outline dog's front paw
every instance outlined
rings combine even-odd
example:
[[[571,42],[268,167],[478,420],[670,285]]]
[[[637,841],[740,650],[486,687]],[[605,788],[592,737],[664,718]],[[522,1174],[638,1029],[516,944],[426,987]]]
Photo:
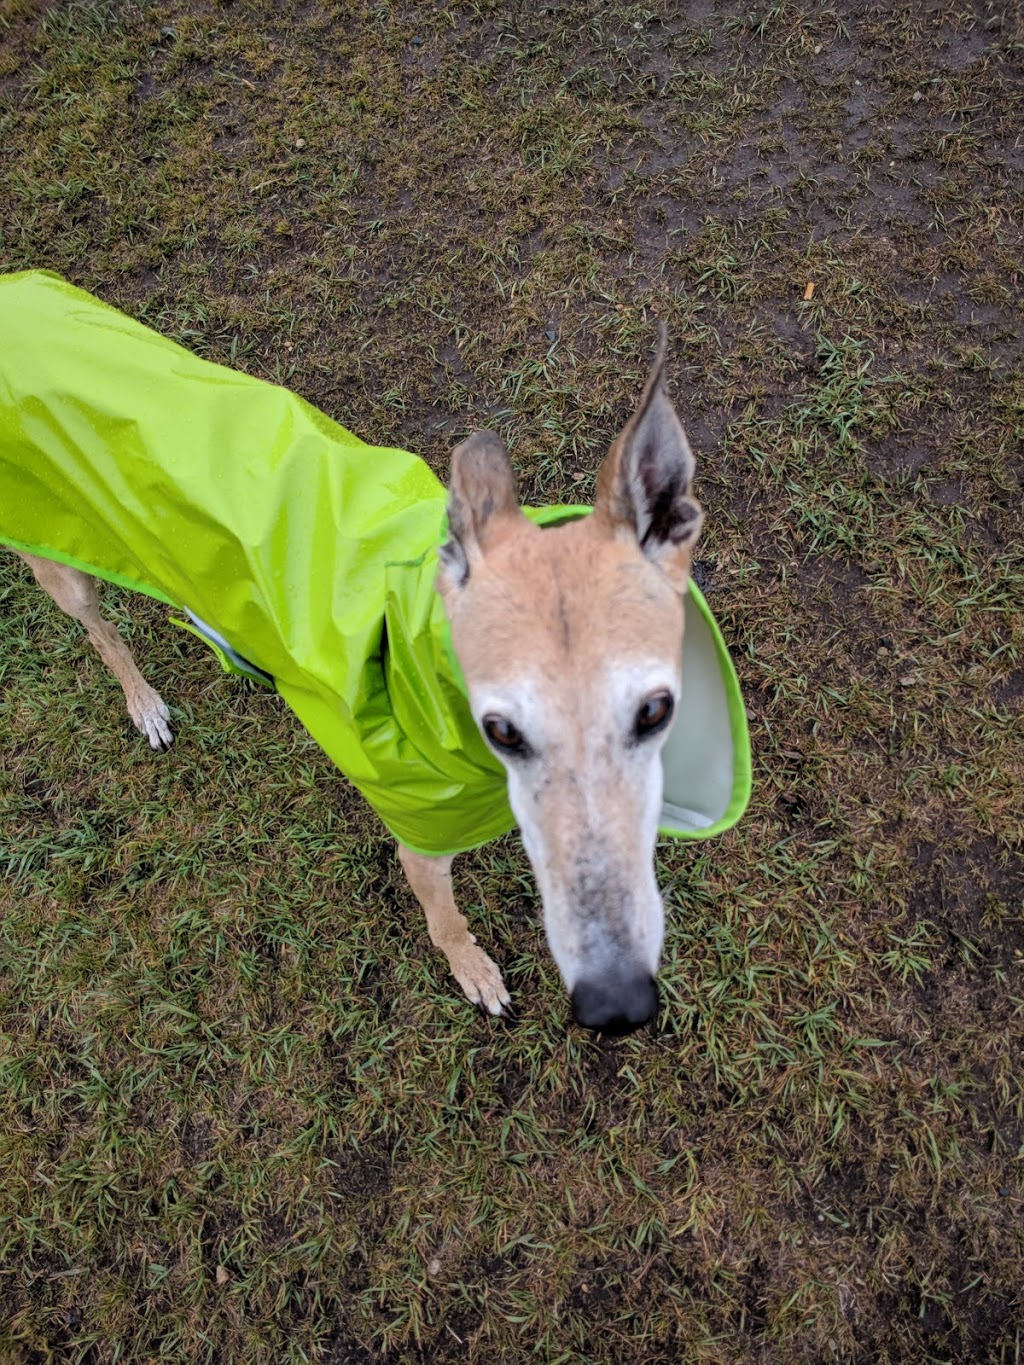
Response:
[[[449,954],[449,963],[453,974],[471,1002],[480,1006],[493,1016],[500,1016],[511,1003],[499,969],[483,950],[478,947],[470,935],[470,941],[460,946],[458,950]]]
[[[129,712],[133,722],[155,751],[162,751],[170,748],[173,742],[173,732],[169,723],[169,709],[157,692],[147,685],[142,688],[135,689],[127,698]]]

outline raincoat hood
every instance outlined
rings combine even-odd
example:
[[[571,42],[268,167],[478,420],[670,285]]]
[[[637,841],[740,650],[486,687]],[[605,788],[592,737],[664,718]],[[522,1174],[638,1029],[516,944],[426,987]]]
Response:
[[[514,827],[503,770],[473,723],[434,579],[446,508],[446,490],[422,460],[406,451],[368,445],[283,387],[207,362],[49,272],[25,272],[0,279],[0,543],[67,564],[163,601],[214,648],[225,667],[271,684],[401,843],[426,854],[455,853],[483,843]],[[667,779],[662,831],[686,838],[716,833],[738,820],[749,794],[750,768],[745,713],[728,653],[704,600],[692,586],[687,601],[682,699],[663,759]],[[528,510],[541,523],[583,513],[585,508]]]

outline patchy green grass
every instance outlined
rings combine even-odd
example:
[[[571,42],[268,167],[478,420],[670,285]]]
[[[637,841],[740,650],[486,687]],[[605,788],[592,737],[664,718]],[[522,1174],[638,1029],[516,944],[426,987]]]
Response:
[[[53,268],[208,357],[287,384],[368,438],[420,450],[438,471],[468,427],[495,424],[510,442],[530,500],[580,500],[639,388],[658,315],[671,327],[674,388],[697,452],[708,520],[698,571],[737,658],[754,732],[756,798],[742,826],[711,845],[658,850],[669,915],[659,1029],[607,1043],[574,1030],[538,922],[536,893],[517,839],[499,841],[459,865],[459,897],[516,996],[514,1021],[478,1018],[446,977],[377,822],[273,697],[230,679],[154,605],[109,592],[106,603],[175,707],[179,743],[159,758],[129,728],[115,684],[15,561],[0,577],[0,1355],[15,1362],[738,1362],[1020,1362],[1024,1354],[1024,848],[1021,260],[1021,26],[1010,0],[762,5],[254,3],[13,3],[0,10],[0,266]]]

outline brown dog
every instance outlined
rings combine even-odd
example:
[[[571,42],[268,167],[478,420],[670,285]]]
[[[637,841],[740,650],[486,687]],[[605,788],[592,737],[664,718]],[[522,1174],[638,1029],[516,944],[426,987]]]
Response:
[[[654,850],[663,785],[660,757],[680,692],[685,591],[703,513],[691,494],[694,462],[684,431],[664,388],[665,331],[638,409],[616,439],[600,471],[594,515],[542,530],[522,515],[506,448],[494,434],[478,432],[453,452],[449,510],[451,538],[442,550],[438,579],[475,721],[508,772],[508,795],[541,890],[548,943],[583,1026],[622,1030],[650,1019],[656,1007],[655,980],[663,937],[663,906],[654,875]],[[430,857],[399,847],[401,863],[426,914],[428,930],[469,999],[498,1015],[510,1001],[498,968],[479,946],[453,900],[450,857]],[[75,568],[25,555],[39,583],[61,608],[83,624],[94,646],[122,684],[132,720],[157,750],[172,743],[166,704],[143,677],[115,628],[100,617],[95,581]]]

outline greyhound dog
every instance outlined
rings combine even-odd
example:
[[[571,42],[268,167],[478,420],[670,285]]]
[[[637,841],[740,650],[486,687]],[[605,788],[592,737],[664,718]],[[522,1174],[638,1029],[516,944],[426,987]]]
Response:
[[[437,580],[475,723],[507,771],[508,797],[541,891],[547,940],[581,1025],[621,1033],[649,1020],[657,1007],[656,979],[665,919],[654,871],[654,851],[663,783],[660,753],[674,717],[681,681],[684,597],[703,512],[692,494],[694,458],[664,383],[666,339],[661,327],[658,352],[637,409],[612,445],[600,471],[593,514],[542,530],[522,514],[507,449],[495,434],[479,431],[453,450],[449,492],[449,539],[441,549]],[[78,569],[23,553],[40,586],[88,631],[88,638],[122,685],[131,719],[156,751],[172,743],[168,707],[142,675],[126,643],[100,613],[96,581]],[[451,856],[427,856],[399,845],[400,862],[425,913],[429,935],[469,999],[498,1016],[511,1004],[499,970],[473,936],[452,895]]]

